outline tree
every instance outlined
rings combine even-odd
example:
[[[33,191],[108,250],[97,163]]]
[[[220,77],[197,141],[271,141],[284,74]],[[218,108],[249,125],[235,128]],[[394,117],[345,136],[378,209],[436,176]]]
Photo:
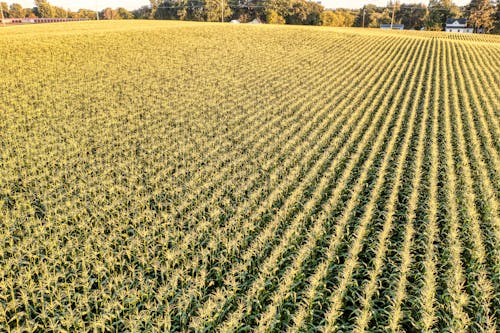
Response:
[[[495,31],[496,33],[500,33],[500,1],[497,2],[497,7],[495,17]]]
[[[338,26],[336,20],[337,17],[336,16],[335,12],[330,10],[326,10],[322,12],[320,17],[321,19],[321,25],[326,26]]]
[[[328,10],[321,12],[321,23],[323,26],[344,27],[349,27],[353,26],[355,20],[355,16],[347,10],[336,10],[334,11]]]
[[[369,24],[370,20],[370,15],[376,12],[377,6],[372,4],[367,4],[369,5],[366,5],[358,11],[357,12],[357,17],[356,15],[354,26],[358,27],[362,27],[364,22],[364,24],[365,28]]]
[[[303,22],[303,24],[312,25],[320,25],[321,23],[321,14],[324,10],[324,7],[320,4],[316,2],[312,1],[306,1],[305,4],[307,11],[307,18],[305,22]],[[354,17],[353,20],[354,22]]]
[[[35,18],[37,17],[36,14],[32,8],[24,8],[24,10],[25,16],[23,17],[30,18]]]
[[[96,19],[97,17],[97,12],[92,10],[84,9],[79,9],[78,12],[79,17],[84,18],[92,19]]]
[[[103,10],[100,15],[103,19],[110,20],[121,19],[117,11],[109,7]]]
[[[389,2],[390,9],[389,7],[379,7],[373,4],[368,4],[359,10],[351,12],[354,18],[353,26],[359,27],[363,26],[363,15],[364,17],[364,27],[376,28],[380,27],[380,24],[390,24],[391,22],[392,4],[391,6]]]
[[[232,11],[229,5],[228,0],[205,0],[205,7],[206,11],[207,21],[214,22],[219,22],[228,18],[232,17]]]
[[[193,1],[189,0],[166,0],[162,2],[162,8],[158,8],[156,12],[156,18],[167,19],[175,19],[186,20],[193,19],[192,12],[195,7],[201,7],[199,2],[194,3]]]
[[[286,16],[284,16],[288,24],[316,25],[321,25],[321,20],[320,16],[324,9],[322,5],[314,2],[303,0],[290,0],[291,8],[289,8],[289,14]]]
[[[386,8],[381,11],[382,12],[379,11],[375,12],[370,15],[370,20],[368,26],[372,28],[378,27],[382,24],[390,24],[391,22],[391,15],[390,11]]]
[[[490,32],[495,27],[495,23],[494,19],[495,15],[495,9],[489,0],[472,0],[468,7],[470,12],[469,21],[472,26],[476,32],[482,31],[480,32],[486,33]]]
[[[158,9],[162,4],[163,1],[161,0],[150,0],[150,7],[151,9],[149,18],[153,19],[156,18],[160,18],[162,17],[157,17],[157,13]],[[161,11],[160,12],[161,14]]]
[[[11,16],[11,17],[18,18],[24,18],[26,13],[22,6],[23,5],[21,5],[17,3],[14,3],[10,5],[9,12]]]
[[[435,30],[440,31],[444,29],[448,18],[457,18],[462,16],[461,12],[459,8],[450,0],[430,0],[428,8],[428,12],[426,20],[426,26],[427,30]]]
[[[55,12],[54,7],[49,4],[46,0],[35,0],[35,12],[39,18],[51,18],[55,16]]]
[[[10,15],[8,4],[5,2],[1,2],[0,4],[2,13],[4,18],[5,18],[14,17]],[[0,15],[0,19],[2,18]]]
[[[267,22],[267,15],[268,13],[265,7],[265,1],[261,0],[228,0],[231,7],[233,11],[233,18],[238,20],[242,23],[250,22],[256,18]]]
[[[177,10],[175,14],[178,19],[181,20],[186,20],[188,18],[188,14],[189,14],[186,6],[183,7]]]
[[[65,8],[57,7],[53,6],[54,17],[60,18],[64,18],[69,16],[69,11],[64,9]]]
[[[116,11],[119,17],[121,17],[123,19],[133,19],[133,17],[134,17],[132,13],[126,9],[122,7],[120,7],[116,9]]]
[[[391,12],[391,25],[394,24],[396,24],[395,19],[395,13],[399,11],[400,9],[400,2],[398,1],[394,1],[394,2],[391,0],[390,2],[389,0],[388,8]]]
[[[401,4],[399,11],[396,13],[395,18],[396,21],[402,24],[404,24],[405,28],[410,29],[419,30],[425,26],[425,22],[427,13],[427,7],[423,4]]]
[[[151,17],[151,8],[148,6],[143,6],[139,8],[132,11],[132,15],[133,14],[135,19],[147,19]]]
[[[92,10],[86,9],[79,9],[76,13],[72,14],[77,18],[81,18],[96,19],[96,12]]]
[[[266,22],[270,24],[285,24],[286,22],[285,18],[279,15],[275,10],[269,9],[266,13]]]
[[[291,4],[290,0],[269,0],[265,2],[266,13],[267,12],[271,10],[275,12],[280,16],[284,18],[285,18],[290,15],[290,12]]]

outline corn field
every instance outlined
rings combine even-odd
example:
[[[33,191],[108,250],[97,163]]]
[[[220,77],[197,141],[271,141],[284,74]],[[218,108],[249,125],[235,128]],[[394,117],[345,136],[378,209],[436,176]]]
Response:
[[[316,332],[498,332],[500,323],[500,44],[499,36],[306,27],[141,21],[130,22],[88,22],[2,28],[0,34],[0,332]]]

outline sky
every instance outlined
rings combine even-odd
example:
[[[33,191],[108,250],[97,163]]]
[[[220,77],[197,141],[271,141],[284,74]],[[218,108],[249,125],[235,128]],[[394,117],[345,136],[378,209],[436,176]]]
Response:
[[[72,10],[77,10],[81,8],[91,9],[95,10],[97,8],[100,10],[109,7],[115,8],[118,7],[124,7],[130,10],[149,4],[149,0],[49,0],[50,4]],[[360,8],[365,4],[369,3],[384,6],[388,3],[388,0],[322,0],[322,4],[327,8]],[[21,4],[25,7],[33,7],[33,0],[3,0],[10,4],[11,3],[16,2]],[[470,2],[470,0],[454,0],[455,4],[460,5],[464,5]],[[426,3],[429,1],[415,0],[401,0],[401,2],[409,3],[420,2]]]

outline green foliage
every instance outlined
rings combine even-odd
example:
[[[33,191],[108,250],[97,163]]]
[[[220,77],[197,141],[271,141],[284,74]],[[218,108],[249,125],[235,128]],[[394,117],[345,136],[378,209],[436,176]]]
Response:
[[[35,4],[37,16],[41,18],[51,18],[56,16],[56,11],[54,7],[49,4],[46,0],[35,0]]]
[[[286,22],[285,18],[279,15],[276,10],[270,9],[266,11],[266,22],[269,24],[285,24]]]
[[[352,27],[354,23],[355,19],[354,15],[348,11],[343,10],[339,10],[333,11],[328,10],[321,13],[321,25],[325,26],[344,27]]]
[[[126,9],[122,7],[116,8],[118,9],[113,9],[109,7],[105,9],[100,13],[100,17],[103,19],[111,20],[130,19],[134,18],[134,15]]]
[[[357,13],[357,17],[356,17],[353,25],[360,27],[363,25],[363,11],[365,15],[364,25],[365,27],[374,28],[378,28],[382,24],[387,24],[391,22],[391,18],[392,8],[386,7],[378,7],[375,5],[369,4],[360,9]],[[394,22],[397,23],[397,21]]]
[[[122,19],[122,18],[116,10],[109,7],[101,11],[100,16],[102,19],[111,20]]]
[[[431,0],[429,3],[427,19],[425,24],[427,30],[437,31],[441,31],[445,29],[446,22],[448,18],[459,18],[463,16],[459,8],[450,0]]]
[[[291,1],[292,0],[270,0],[265,2],[265,6],[267,10],[271,10],[275,11],[278,15],[284,18],[290,15]]]
[[[163,1],[159,0],[150,0],[150,17],[148,17],[152,19],[155,18],[163,18],[161,14],[161,12],[158,7],[159,7],[162,5]]]
[[[232,16],[232,10],[229,6],[228,0],[205,0],[205,8],[207,21],[212,22],[218,22],[225,21]]]
[[[96,12],[92,10],[84,9],[80,9],[75,13],[72,15],[77,18],[81,18],[96,19]]]
[[[0,5],[2,12],[4,18],[15,17],[11,15],[8,4],[5,2],[0,2]],[[1,20],[1,16],[0,18]]]
[[[491,31],[495,28],[495,17],[496,12],[495,8],[492,3],[488,0],[472,0],[468,7],[469,11],[469,23],[474,27],[476,31],[481,31],[487,33]]]
[[[280,25],[284,18],[285,23],[292,24],[319,25],[321,22],[320,17],[323,7],[317,3],[304,0],[267,0],[269,1],[252,0],[241,2],[232,0],[224,1],[224,11],[222,11],[220,0],[206,0],[202,1],[190,0],[168,0],[163,2],[166,8],[158,8],[157,15],[163,18],[172,19],[220,22],[224,12],[224,21],[231,19],[238,19],[242,22],[249,22],[255,18],[269,20]]]
[[[132,13],[135,19],[149,19],[151,16],[151,8],[148,6],[143,6],[139,8],[132,11]]]
[[[285,16],[287,23],[292,24],[318,25],[320,25],[321,21],[320,16],[324,9],[323,6],[315,2],[304,0],[290,0],[291,7],[287,16]]]
[[[21,5],[17,3],[14,3],[10,5],[9,9],[9,13],[11,17],[18,18],[24,18],[26,14],[26,12]]]
[[[426,5],[422,4],[401,4],[398,10],[395,14],[395,22],[405,25],[405,29],[410,29],[419,30],[425,27],[428,11]]]
[[[391,17],[390,13],[388,9],[385,9],[381,12],[375,12],[370,15],[370,20],[368,24],[368,27],[374,28],[378,28],[382,24],[387,24],[391,23]]]
[[[116,9],[116,11],[119,17],[121,17],[123,19],[130,19],[134,18],[133,14],[129,11],[126,9],[122,7],[120,7]]]
[[[495,17],[495,33],[500,34],[500,1],[497,2]]]
[[[53,7],[55,17],[60,18],[64,18],[69,16],[69,11],[63,8],[59,7]]]

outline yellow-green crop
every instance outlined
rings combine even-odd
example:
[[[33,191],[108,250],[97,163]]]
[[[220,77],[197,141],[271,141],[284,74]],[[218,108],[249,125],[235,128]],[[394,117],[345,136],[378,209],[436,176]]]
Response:
[[[500,321],[500,40],[498,36],[311,27],[147,21],[86,22],[0,28],[0,332],[142,331],[293,332],[317,331],[334,332],[410,331],[497,332]]]

